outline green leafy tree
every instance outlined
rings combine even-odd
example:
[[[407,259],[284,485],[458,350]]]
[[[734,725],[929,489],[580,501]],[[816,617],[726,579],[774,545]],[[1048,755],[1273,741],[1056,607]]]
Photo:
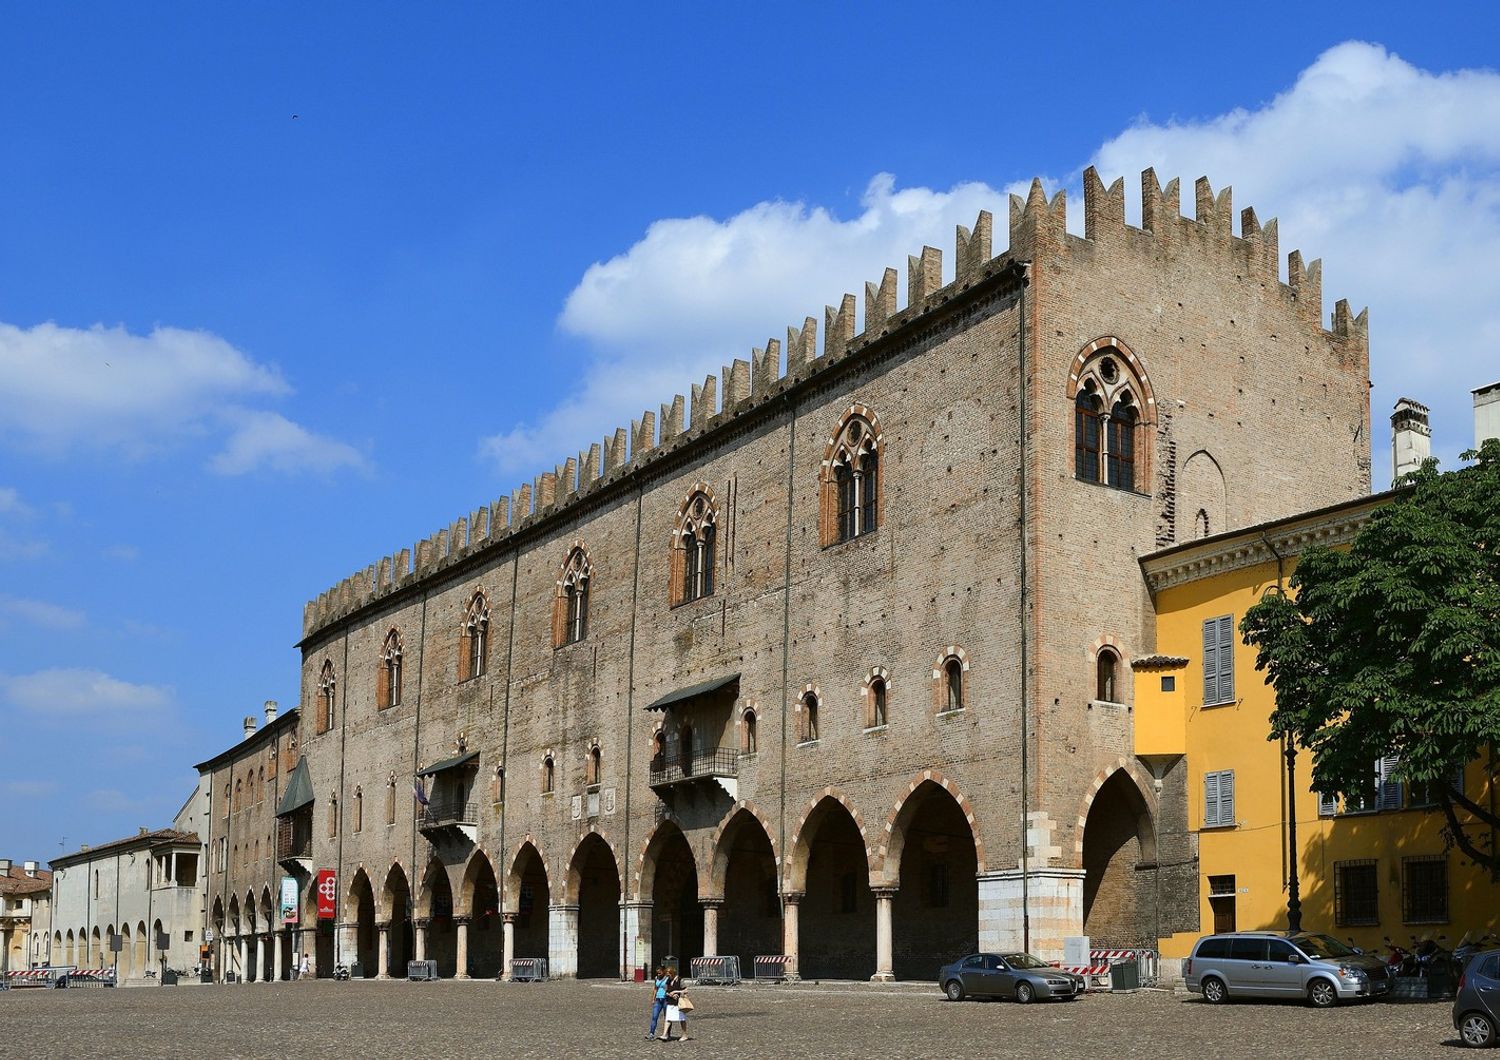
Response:
[[[1289,738],[1312,754],[1312,788],[1362,802],[1375,796],[1375,762],[1397,758],[1394,777],[1412,791],[1425,792],[1446,817],[1446,838],[1470,858],[1500,876],[1500,855],[1492,838],[1500,822],[1488,797],[1475,801],[1452,783],[1463,767],[1481,757],[1494,771],[1496,745],[1500,743],[1500,442],[1492,440],[1463,457],[1472,464],[1441,474],[1433,460],[1404,479],[1399,494],[1376,511],[1346,551],[1313,546],[1304,552],[1289,583],[1289,594],[1270,593],[1247,611],[1240,629],[1276,694],[1270,739]]]

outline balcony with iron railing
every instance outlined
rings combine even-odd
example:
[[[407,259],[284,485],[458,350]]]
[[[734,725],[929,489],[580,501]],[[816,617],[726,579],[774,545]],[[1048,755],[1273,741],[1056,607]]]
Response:
[[[674,786],[699,781],[734,781],[738,778],[739,751],[727,748],[684,752],[678,747],[669,747],[666,752],[652,759],[650,766],[649,783],[653,789],[667,789]]]
[[[311,812],[289,815],[278,819],[276,847],[276,861],[289,868],[308,868],[312,859],[312,825]]]
[[[477,826],[478,810],[475,802],[461,794],[435,792],[428,804],[422,807],[418,820],[418,829],[429,836],[451,830],[472,830]]]

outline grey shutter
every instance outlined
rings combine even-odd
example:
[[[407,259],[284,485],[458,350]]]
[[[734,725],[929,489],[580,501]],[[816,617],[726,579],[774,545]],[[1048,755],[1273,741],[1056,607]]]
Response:
[[[1324,817],[1333,816],[1337,814],[1338,806],[1338,800],[1336,795],[1332,795],[1318,794],[1318,815]]]
[[[1210,619],[1203,623],[1203,677],[1204,681],[1203,700],[1204,704],[1211,704],[1217,702],[1218,671],[1218,638],[1216,628],[1216,620]]]
[[[1216,620],[1218,631],[1218,644],[1217,659],[1218,665],[1217,698],[1213,701],[1221,703],[1233,702],[1235,697],[1234,686],[1233,616],[1225,616]]]
[[[1205,805],[1203,823],[1204,828],[1217,826],[1218,820],[1219,791],[1218,774],[1210,772],[1204,774],[1205,796]]]
[[[1377,810],[1400,810],[1402,805],[1403,785],[1393,777],[1399,760],[1395,757],[1385,757],[1378,764],[1378,787]]]
[[[1231,826],[1236,823],[1234,791],[1234,770],[1227,770],[1220,773],[1219,788],[1219,825]]]

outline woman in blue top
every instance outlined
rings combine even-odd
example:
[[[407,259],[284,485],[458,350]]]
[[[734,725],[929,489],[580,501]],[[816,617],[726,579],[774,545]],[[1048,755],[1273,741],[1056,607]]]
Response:
[[[664,1018],[667,1005],[669,1000],[667,995],[669,979],[666,969],[659,965],[655,971],[653,986],[653,999],[646,1040],[655,1039],[658,1022],[662,1022],[664,1032],[667,1028]]]

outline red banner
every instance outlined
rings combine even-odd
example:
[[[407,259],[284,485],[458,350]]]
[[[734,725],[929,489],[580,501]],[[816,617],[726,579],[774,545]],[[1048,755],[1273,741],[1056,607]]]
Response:
[[[316,885],[318,920],[331,920],[336,917],[337,895],[337,883],[335,871],[330,869],[320,869],[317,874]]]

